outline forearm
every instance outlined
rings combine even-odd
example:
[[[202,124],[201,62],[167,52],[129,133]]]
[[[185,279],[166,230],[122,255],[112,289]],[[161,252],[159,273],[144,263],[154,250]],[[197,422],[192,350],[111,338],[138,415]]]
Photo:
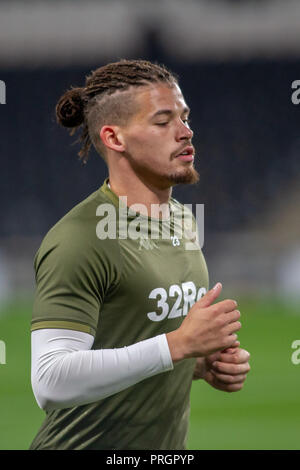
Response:
[[[90,403],[114,394],[123,390],[149,377],[172,369],[173,365],[165,335],[161,335],[135,344],[127,347],[116,349],[92,350],[93,336],[71,330],[44,329],[32,332],[32,385],[35,396],[40,407],[47,410],[70,407]]]
[[[180,341],[180,330],[175,330],[165,335],[166,336],[168,343],[170,353],[174,364],[181,361],[185,359],[185,350],[182,345],[182,341]],[[204,378],[206,370],[205,365],[205,357],[196,357],[196,363],[193,375],[193,380],[202,379]]]

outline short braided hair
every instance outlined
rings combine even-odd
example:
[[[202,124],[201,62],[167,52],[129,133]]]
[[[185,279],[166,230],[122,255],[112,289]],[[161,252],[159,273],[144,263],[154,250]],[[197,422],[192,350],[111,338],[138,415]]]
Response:
[[[78,88],[72,88],[62,95],[56,106],[56,114],[57,122],[63,126],[71,129],[71,136],[78,128],[82,128],[80,139],[81,145],[79,156],[85,164],[92,142],[97,151],[103,155],[104,148],[99,135],[99,129],[109,120],[121,125],[133,114],[132,95],[117,93],[126,91],[134,87],[144,86],[150,83],[164,83],[171,87],[178,82],[177,76],[169,71],[164,65],[160,65],[144,60],[129,60],[123,59],[117,62],[110,63],[93,71],[86,79],[86,87]]]

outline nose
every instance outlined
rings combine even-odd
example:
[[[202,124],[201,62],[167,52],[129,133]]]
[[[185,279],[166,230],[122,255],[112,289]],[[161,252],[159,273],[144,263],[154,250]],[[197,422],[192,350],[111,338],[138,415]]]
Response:
[[[177,131],[176,140],[179,142],[183,140],[191,140],[193,136],[193,132],[187,123],[182,122],[181,119],[177,129]]]

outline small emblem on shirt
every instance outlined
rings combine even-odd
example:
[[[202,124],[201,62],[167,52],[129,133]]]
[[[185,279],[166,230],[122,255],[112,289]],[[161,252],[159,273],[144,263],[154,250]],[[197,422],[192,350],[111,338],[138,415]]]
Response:
[[[173,246],[178,246],[180,245],[180,241],[178,237],[176,236],[171,236],[171,238]]]

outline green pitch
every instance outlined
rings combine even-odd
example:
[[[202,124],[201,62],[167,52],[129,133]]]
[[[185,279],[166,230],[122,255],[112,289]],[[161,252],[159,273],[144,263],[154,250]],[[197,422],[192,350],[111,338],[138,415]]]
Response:
[[[244,390],[236,393],[228,394],[213,389],[201,381],[194,382],[192,390],[192,402],[189,449],[300,449],[299,433],[300,419],[299,394],[300,382],[300,365],[294,365],[291,361],[292,350],[291,345],[295,339],[300,339],[299,314],[296,307],[279,301],[256,300],[248,301],[238,299],[242,318],[242,328],[239,334],[241,345],[251,353],[251,369]],[[30,302],[18,302],[2,308],[0,315],[0,340],[4,341],[6,346],[6,364],[0,364],[0,450],[27,449],[43,419],[45,413],[39,409],[33,397],[30,381],[30,329],[31,306]]]

